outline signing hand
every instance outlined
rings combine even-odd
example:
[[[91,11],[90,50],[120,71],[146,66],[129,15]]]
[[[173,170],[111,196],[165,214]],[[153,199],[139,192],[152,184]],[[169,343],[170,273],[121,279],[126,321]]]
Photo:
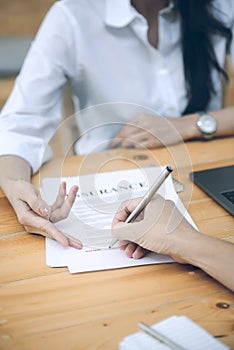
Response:
[[[142,217],[140,221],[126,224],[124,222],[129,214],[134,210],[140,199],[136,199],[129,202],[124,208],[117,212],[114,218],[112,228],[112,235],[120,240],[120,243],[128,241],[133,242],[139,251],[140,247],[158,253],[170,255],[179,262],[184,262],[183,257],[179,252],[184,250],[187,243],[189,240],[189,236],[194,237],[197,233],[177,209],[172,201],[164,200],[161,196],[157,195],[146,207],[142,213]],[[127,244],[123,245],[123,249],[129,249]],[[126,252],[129,257],[127,250]]]
[[[123,239],[119,241],[119,245],[120,249],[125,251],[126,255],[130,258],[132,258],[139,259],[143,257],[147,254],[148,250],[143,248],[137,244],[128,240],[124,239]],[[124,202],[121,206],[122,209],[119,209],[114,218],[112,224],[112,228],[114,229],[120,223],[124,223],[128,217],[140,201],[143,198],[136,198],[136,199],[130,202]],[[141,213],[137,218],[135,222],[138,222],[143,219],[143,213]]]

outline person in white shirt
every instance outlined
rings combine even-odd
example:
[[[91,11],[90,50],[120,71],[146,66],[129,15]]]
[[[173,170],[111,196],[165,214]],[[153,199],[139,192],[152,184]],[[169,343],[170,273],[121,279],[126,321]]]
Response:
[[[29,232],[40,233],[58,240],[64,245],[78,245],[56,228],[53,223],[67,215],[75,198],[77,187],[72,188],[67,200],[65,200],[66,184],[61,184],[58,199],[52,208],[41,199],[39,192],[30,184],[31,174],[36,172],[43,162],[47,146],[61,119],[61,110],[63,93],[66,82],[70,82],[76,112],[85,110],[78,115],[79,130],[82,136],[75,145],[75,151],[79,154],[100,150],[104,147],[142,147],[153,148],[170,145],[182,140],[205,137],[233,135],[233,121],[231,117],[234,107],[222,109],[222,78],[225,78],[224,64],[226,54],[230,53],[234,65],[234,47],[232,38],[234,30],[234,4],[232,0],[206,0],[198,2],[194,0],[144,0],[63,0],[55,3],[46,16],[31,46],[13,90],[1,112],[0,121],[0,184],[15,210],[19,220]],[[197,122],[199,115],[205,113],[212,128],[204,131]]]

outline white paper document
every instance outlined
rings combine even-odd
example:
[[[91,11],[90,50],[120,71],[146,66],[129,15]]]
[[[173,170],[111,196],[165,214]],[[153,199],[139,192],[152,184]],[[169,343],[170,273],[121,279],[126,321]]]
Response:
[[[118,248],[118,244],[110,249],[108,248],[113,238],[111,234],[111,224],[114,216],[123,201],[143,196],[162,171],[162,167],[148,167],[129,170],[83,175],[75,177],[57,178],[47,178],[43,180],[42,187],[42,195],[48,204],[52,204],[56,198],[60,182],[66,180],[68,189],[73,185],[78,185],[79,189],[77,197],[71,212],[68,218],[57,223],[56,226],[63,232],[82,242],[84,247],[80,250],[70,247],[65,248],[55,241],[46,238],[46,262],[48,266],[54,267],[67,266],[71,273],[128,267],[133,266],[173,262],[173,259],[167,256],[154,253],[147,254],[147,256],[141,259],[131,259],[126,257],[125,253]],[[158,192],[164,198],[173,200],[179,209],[190,223],[195,226],[191,218],[179,198],[174,188],[171,176],[170,175],[160,188]]]
[[[159,332],[177,344],[184,349],[189,350],[200,350],[204,349],[209,350],[227,350],[230,348],[216,339],[208,332],[190,319],[185,316],[172,316],[168,318],[157,323],[152,326],[152,328]],[[119,350],[169,350],[172,348],[167,345],[163,343],[158,341],[152,337],[145,333],[139,331],[124,338],[119,344]]]

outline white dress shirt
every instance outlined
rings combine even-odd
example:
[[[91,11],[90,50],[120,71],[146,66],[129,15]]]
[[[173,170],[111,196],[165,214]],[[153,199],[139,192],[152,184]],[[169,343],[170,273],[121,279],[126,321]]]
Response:
[[[160,114],[172,117],[179,117],[187,105],[180,36],[180,20],[172,4],[159,13],[159,41],[157,49],[150,45],[147,38],[148,27],[145,18],[132,7],[129,0],[63,0],[55,3],[45,17],[28,53],[13,90],[1,113],[0,122],[0,154],[8,154],[17,155],[27,160],[31,165],[34,173],[41,166],[45,150],[61,119],[62,101],[65,83],[70,82],[76,111],[83,111],[76,114],[80,131],[83,136],[76,144],[77,153],[95,152],[107,147],[110,139],[114,137],[122,124],[142,113]],[[223,11],[216,14],[234,31],[234,0],[215,0],[215,6]],[[217,94],[210,101],[209,110],[221,109],[222,89],[219,75],[214,70],[213,77]],[[214,36],[214,48],[220,65],[224,66],[226,39]],[[234,47],[232,43],[232,59],[234,65]]]

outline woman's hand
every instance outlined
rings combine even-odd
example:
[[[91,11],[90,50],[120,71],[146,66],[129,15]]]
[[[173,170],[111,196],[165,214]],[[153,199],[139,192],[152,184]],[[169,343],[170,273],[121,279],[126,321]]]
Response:
[[[29,232],[43,235],[54,239],[64,246],[72,246],[76,248],[82,248],[82,243],[77,240],[71,239],[68,234],[61,232],[54,224],[54,223],[67,217],[74,203],[78,189],[78,186],[73,186],[70,190],[66,199],[66,182],[61,183],[56,200],[53,205],[49,206],[41,197],[39,190],[30,183],[23,180],[9,180],[8,187],[8,197],[15,211],[19,221],[25,228]]]
[[[122,127],[119,132],[115,137],[112,143],[112,147],[135,148],[156,148],[176,144],[193,137],[197,137],[197,131],[194,117],[188,116],[181,118],[170,118],[154,115],[147,115],[143,114],[138,116]]]
[[[172,201],[164,200],[161,196],[157,195],[146,207],[142,213],[141,221],[126,224],[125,221],[127,217],[134,209],[140,200],[138,199],[133,200],[126,204],[124,208],[117,212],[113,220],[112,229],[112,235],[120,240],[120,243],[126,251],[127,256],[129,256],[129,250],[133,250],[134,254],[142,248],[146,250],[169,255],[179,262],[184,262],[182,253],[184,248],[184,244],[187,244],[189,235],[197,235],[197,233],[177,209]],[[136,249],[132,248],[132,244]],[[139,255],[144,256],[140,252]]]
[[[125,251],[127,257],[132,258],[139,259],[145,256],[148,252],[148,250],[143,248],[137,244],[128,240],[124,239],[123,240],[119,240],[119,245],[120,249]],[[120,223],[124,223],[128,217],[137,205],[142,198],[137,198],[129,202],[123,203],[120,210],[117,212],[113,220],[112,224],[112,228],[113,228]],[[143,214],[142,213],[136,218],[135,222],[139,222],[143,218]]]

